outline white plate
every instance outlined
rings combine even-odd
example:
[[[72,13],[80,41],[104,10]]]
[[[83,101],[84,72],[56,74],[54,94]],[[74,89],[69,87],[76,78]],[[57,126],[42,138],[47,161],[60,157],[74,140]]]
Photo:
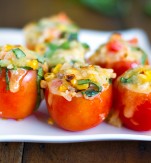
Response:
[[[108,124],[104,123],[93,128],[85,131],[77,132],[71,132],[63,130],[54,125],[52,126],[48,125],[47,121],[49,117],[46,108],[45,101],[43,101],[40,106],[39,110],[33,115],[25,119],[20,121],[10,120],[4,120],[0,119],[0,142],[45,142],[58,143],[77,142],[92,141],[101,140],[99,141],[106,140],[140,140],[151,141],[151,132],[137,132],[127,129],[123,127],[121,128],[117,128]],[[91,53],[96,49],[99,45],[107,40],[111,33],[112,32],[95,31],[85,30],[80,31],[80,40],[83,42],[87,42],[90,46],[92,48]],[[7,43],[18,44],[24,44],[23,35],[21,30],[17,29],[0,29],[0,46]],[[150,47],[148,39],[146,35],[143,30],[137,29],[130,29],[132,30],[120,31],[127,40],[133,37],[137,37],[140,41],[140,45],[146,52],[150,53]]]

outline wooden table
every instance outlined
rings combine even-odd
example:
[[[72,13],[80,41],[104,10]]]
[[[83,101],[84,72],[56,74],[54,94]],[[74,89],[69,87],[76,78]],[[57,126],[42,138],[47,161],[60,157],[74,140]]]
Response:
[[[48,144],[38,143],[0,143],[0,163],[37,163],[41,162],[46,163],[46,162],[53,163],[92,163],[134,163],[151,163],[151,142],[137,141],[99,141],[97,142],[74,143],[68,144],[54,144],[46,143]],[[46,16],[57,13],[61,11],[65,11],[71,18],[77,22],[81,28],[85,28],[103,30],[112,30],[125,29],[135,27],[144,29],[148,34],[148,35],[151,40],[151,19],[143,14],[141,0],[133,0],[133,12],[129,13],[131,14],[125,18],[109,18],[90,10],[85,7],[80,5],[75,1],[74,2],[67,0],[46,0],[42,1],[38,0],[28,0],[24,1],[16,0],[12,1],[6,0],[0,0],[0,27],[21,27],[25,24],[30,21],[39,19],[41,17]]]

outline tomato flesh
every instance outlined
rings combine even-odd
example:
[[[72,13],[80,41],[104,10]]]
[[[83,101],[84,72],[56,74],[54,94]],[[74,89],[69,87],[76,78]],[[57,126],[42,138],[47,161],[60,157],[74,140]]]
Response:
[[[85,130],[93,127],[101,123],[106,117],[107,116],[111,106],[112,100],[112,87],[110,86],[107,90],[103,91],[96,96],[95,96],[93,100],[86,99],[83,97],[73,97],[71,101],[67,101],[64,97],[57,95],[51,94],[48,89],[46,89],[45,94],[47,106],[51,117],[57,125],[66,130],[75,131]]]
[[[136,92],[129,90],[123,86],[119,84],[120,85],[116,86],[116,97],[114,101],[115,103],[114,108],[119,111],[119,116],[121,120],[124,125],[125,126],[131,129],[139,131],[144,131],[151,130],[151,93],[147,94]],[[128,103],[130,105],[128,105],[132,112],[131,116],[127,116],[125,113],[125,110]]]
[[[26,74],[22,77],[19,83],[20,85],[20,90],[14,93],[6,89],[6,85],[7,86],[5,78],[6,78],[6,73],[5,69],[1,69],[3,70],[0,73],[0,117],[3,118],[20,119],[24,118],[28,116],[32,113],[35,108],[37,100],[37,82],[36,84],[37,76],[37,72],[32,70],[28,70]]]

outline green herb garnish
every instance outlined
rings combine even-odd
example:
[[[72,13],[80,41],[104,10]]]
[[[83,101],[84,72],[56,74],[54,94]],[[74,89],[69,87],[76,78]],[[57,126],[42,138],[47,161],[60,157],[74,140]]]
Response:
[[[17,48],[16,49],[12,49],[12,50],[16,57],[17,58],[19,59],[25,57],[26,55],[21,49]]]
[[[127,78],[121,77],[120,80],[120,82],[125,84],[128,83],[132,83],[133,79],[132,81],[132,78]]]
[[[131,47],[131,49],[135,51],[139,51],[143,53],[141,60],[141,64],[144,65],[145,65],[147,58],[147,54],[139,47]]]
[[[71,42],[67,41],[63,43],[58,47],[64,49],[69,49],[70,47],[70,43]]]
[[[83,93],[87,95],[85,96],[92,97],[98,94],[100,92],[93,90],[87,90]]]
[[[82,43],[82,45],[85,49],[89,49],[90,48],[88,44],[86,43]]]
[[[102,86],[100,86],[89,79],[80,79],[82,80],[78,80],[77,83],[79,85],[88,84],[94,86],[93,90],[92,88],[91,88],[87,90],[82,92],[84,94],[86,94],[86,96],[91,97],[97,94],[102,91]]]
[[[37,90],[38,96],[37,97],[36,110],[38,108],[41,101],[41,95],[40,82],[43,78],[44,73],[42,68],[39,68],[37,74]]]
[[[7,68],[5,69],[6,73],[5,79],[6,81],[6,89],[7,91],[10,90],[9,83],[9,72]]]
[[[76,33],[70,33],[68,37],[68,39],[69,41],[78,40],[78,34]]]

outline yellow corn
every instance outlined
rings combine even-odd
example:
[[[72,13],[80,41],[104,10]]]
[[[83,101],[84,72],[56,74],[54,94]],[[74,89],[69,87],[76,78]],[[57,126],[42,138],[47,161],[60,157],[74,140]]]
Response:
[[[59,88],[59,91],[64,92],[68,89],[67,88],[65,85],[61,85]]]
[[[94,74],[90,74],[89,77],[89,78],[91,81],[96,82],[96,78],[95,78]]]
[[[48,120],[48,124],[51,125],[55,124],[54,123],[52,119],[50,117]]]
[[[45,44],[42,43],[37,45],[36,44],[35,51],[40,54],[44,54],[46,50],[46,48]]]
[[[38,61],[35,59],[30,61],[29,60],[28,65],[29,67],[33,68],[33,70],[39,69],[38,68]]]
[[[46,73],[48,72],[49,68],[48,64],[49,63],[45,62],[44,63],[42,66],[43,71]]]
[[[139,74],[139,80],[142,82],[146,82],[147,80],[147,76],[143,74]]]
[[[56,67],[55,66],[52,70],[52,72],[56,74],[56,72],[57,74],[62,66],[62,64],[57,64]]]
[[[47,81],[48,81],[52,80],[55,76],[55,74],[53,73],[47,73],[44,75],[44,79]]]
[[[41,80],[40,85],[41,88],[46,88],[47,86],[47,82],[45,80]]]
[[[88,88],[89,86],[89,84],[84,84],[80,85],[76,85],[75,87],[79,90],[83,90]]]
[[[4,46],[4,51],[8,52],[9,51],[13,49],[15,47],[13,46],[8,44]]]
[[[144,72],[146,76],[148,81],[150,81],[151,79],[151,71],[149,70]]]
[[[77,84],[77,80],[75,79],[73,79],[70,81],[73,86],[75,86]]]
[[[60,24],[56,27],[60,30],[65,31],[66,30],[66,26],[61,24]]]

